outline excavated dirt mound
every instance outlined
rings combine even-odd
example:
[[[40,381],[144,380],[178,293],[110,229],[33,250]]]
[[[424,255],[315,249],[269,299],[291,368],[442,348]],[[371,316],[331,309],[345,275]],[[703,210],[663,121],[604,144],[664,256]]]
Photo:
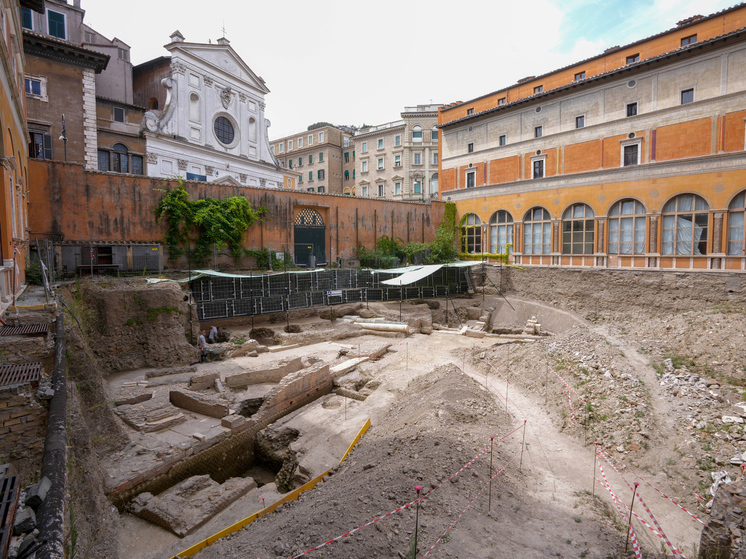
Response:
[[[415,484],[423,485],[423,494],[433,492],[421,503],[419,514],[419,558],[468,507],[456,528],[436,547],[436,557],[542,557],[549,555],[564,557],[607,557],[618,549],[620,534],[602,524],[582,524],[566,514],[558,514],[552,505],[536,506],[518,487],[523,482],[517,468],[521,440],[514,436],[495,444],[493,458],[495,472],[513,460],[508,473],[497,477],[492,488],[491,510],[488,514],[488,494],[486,490],[468,509],[470,503],[485,486],[489,477],[489,450],[449,482],[449,477],[490,445],[491,434],[498,439],[517,428],[489,393],[451,363],[437,368],[431,373],[413,380],[396,400],[383,423],[374,425],[346,461],[316,488],[232,536],[219,541],[198,554],[199,559],[234,557],[268,558],[291,557],[396,509],[415,498]],[[415,526],[414,505],[308,556],[330,558],[405,557],[409,553]]]
[[[196,361],[199,356],[198,350],[190,344],[185,333],[189,332],[189,306],[184,299],[185,295],[180,286],[172,282],[153,284],[130,281],[106,284],[87,283],[82,286],[82,302],[88,310],[91,330],[95,332],[95,344],[90,348],[106,372],[111,372],[179,365]]]

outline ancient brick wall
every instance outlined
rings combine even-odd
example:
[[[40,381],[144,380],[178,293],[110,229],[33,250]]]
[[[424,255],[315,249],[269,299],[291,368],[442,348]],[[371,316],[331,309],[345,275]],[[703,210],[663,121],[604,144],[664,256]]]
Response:
[[[220,481],[240,475],[252,465],[254,458],[254,441],[256,433],[286,415],[310,403],[331,391],[333,381],[328,364],[319,364],[289,375],[273,390],[269,393],[262,408],[244,424],[233,432],[224,434],[169,458],[163,463],[107,491],[108,496],[116,506],[121,508],[132,498],[142,492],[147,491],[156,494],[193,475],[210,474],[213,479]]]
[[[5,387],[0,389],[0,462],[4,463],[10,461],[16,463],[20,473],[30,473],[40,468],[44,447],[45,434],[48,412],[47,408],[40,403],[36,396],[37,390],[29,385]]]
[[[33,236],[71,242],[130,243],[134,242],[161,243],[166,232],[166,221],[155,222],[154,209],[164,196],[164,191],[178,187],[178,181],[85,170],[81,165],[33,159],[29,165],[29,187],[30,191],[29,226]],[[307,208],[315,209],[322,217],[325,228],[326,255],[333,261],[339,256],[348,257],[359,244],[371,248],[382,235],[401,238],[405,242],[432,242],[443,217],[445,204],[438,201],[425,203],[403,202],[346,196],[323,195],[299,191],[230,186],[188,181],[184,185],[191,199],[245,197],[254,208],[267,207],[269,217],[246,232],[243,246],[253,249],[266,247],[279,251],[294,245],[294,222],[299,213]]]

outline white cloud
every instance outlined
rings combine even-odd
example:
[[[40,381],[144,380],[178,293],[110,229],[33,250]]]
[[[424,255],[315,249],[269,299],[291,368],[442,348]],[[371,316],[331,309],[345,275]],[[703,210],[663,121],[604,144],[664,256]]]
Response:
[[[267,98],[267,115],[273,123],[270,133],[274,138],[299,132],[315,121],[329,121],[338,124],[378,124],[398,119],[403,107],[428,102],[445,103],[477,97],[512,84],[523,76],[538,75],[595,55],[612,45],[627,43],[673,27],[678,20],[699,13],[706,15],[729,5],[723,0],[657,0],[645,3],[599,2],[595,0],[466,0],[456,4],[442,0],[380,0],[374,4],[332,0],[239,3],[227,0],[211,0],[208,10],[202,0],[129,0],[127,10],[118,10],[113,18],[110,0],[83,0],[87,23],[109,37],[117,36],[132,46],[132,60],[137,63],[168,54],[163,47],[172,31],[179,29],[189,41],[202,42],[218,39],[224,24],[232,46],[254,71],[263,77],[271,91]],[[583,16],[586,12],[598,18],[589,22]],[[577,38],[564,36],[570,30]]]

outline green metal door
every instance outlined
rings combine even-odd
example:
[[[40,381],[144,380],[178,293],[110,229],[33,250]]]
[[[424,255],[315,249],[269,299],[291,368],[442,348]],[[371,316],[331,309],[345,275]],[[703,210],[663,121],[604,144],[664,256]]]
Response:
[[[316,265],[323,265],[327,263],[325,247],[325,226],[322,215],[315,210],[308,208],[304,208],[297,216],[295,221],[294,230],[295,262],[297,265],[306,266],[310,265],[310,256],[315,255]]]

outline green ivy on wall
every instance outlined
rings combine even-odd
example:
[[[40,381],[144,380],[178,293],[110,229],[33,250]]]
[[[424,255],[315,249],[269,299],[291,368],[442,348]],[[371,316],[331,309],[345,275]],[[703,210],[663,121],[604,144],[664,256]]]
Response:
[[[264,206],[254,210],[244,196],[234,196],[219,200],[212,198],[191,201],[180,178],[178,188],[166,191],[162,199],[155,208],[156,222],[165,217],[168,227],[164,241],[168,247],[170,260],[175,260],[184,254],[186,249],[192,246],[190,257],[195,266],[201,266],[207,261],[214,247],[220,249],[227,247],[235,259],[239,260],[243,254],[242,245],[244,233],[255,223],[268,217],[268,211]]]
[[[457,255],[455,246],[456,234],[456,204],[448,201],[445,205],[444,217],[436,232],[436,240],[431,243],[431,252],[430,259],[432,263],[445,263],[454,261]]]

